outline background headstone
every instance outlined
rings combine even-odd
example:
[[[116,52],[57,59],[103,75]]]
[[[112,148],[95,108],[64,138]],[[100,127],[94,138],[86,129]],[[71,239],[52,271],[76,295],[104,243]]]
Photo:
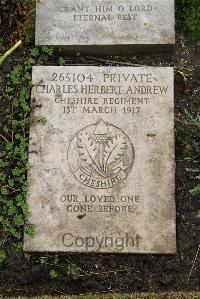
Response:
[[[37,4],[36,23],[36,45],[43,45],[66,46],[64,50],[86,52],[108,54],[109,52],[114,53],[130,53],[134,50],[142,51],[160,48],[167,50],[175,44],[174,15],[174,0],[138,0],[134,1],[128,0],[124,1],[118,0],[113,1],[99,0],[91,0],[87,1],[81,0],[61,0],[57,1],[47,0],[43,0]]]
[[[24,250],[29,251],[105,252],[175,253],[176,249],[175,203],[174,194],[174,95],[173,68],[163,68],[145,67],[141,68],[119,67],[67,66],[63,67],[47,66],[35,66],[33,70],[33,89],[32,93],[33,121],[30,131],[29,161],[32,166],[28,175],[29,188],[28,197],[28,203],[31,211],[30,222],[34,224],[36,233],[33,238],[25,237]]]

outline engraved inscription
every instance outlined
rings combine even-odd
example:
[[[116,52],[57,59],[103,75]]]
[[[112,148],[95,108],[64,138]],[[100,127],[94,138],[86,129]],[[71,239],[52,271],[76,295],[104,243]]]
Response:
[[[72,6],[64,4],[64,2],[59,2],[57,8],[58,13],[63,13],[70,17],[72,21],[79,22],[106,22],[114,20],[115,21],[136,21],[138,17],[138,14],[145,13],[150,14],[154,8],[152,4],[144,4],[144,3],[136,5],[97,5],[93,6],[87,5],[72,5]]]
[[[49,77],[49,84],[44,84],[35,86],[36,92],[40,94],[54,95],[54,100],[55,104],[61,106],[64,114],[94,114],[98,115],[112,114],[116,115],[122,113],[126,115],[137,115],[142,113],[145,108],[150,105],[153,96],[161,96],[167,94],[169,87],[168,85],[163,85],[157,77],[150,72],[140,73],[131,73],[127,74],[123,73],[111,73],[113,72],[99,74],[101,85],[96,82],[96,76],[91,73],[74,73],[54,72]]]

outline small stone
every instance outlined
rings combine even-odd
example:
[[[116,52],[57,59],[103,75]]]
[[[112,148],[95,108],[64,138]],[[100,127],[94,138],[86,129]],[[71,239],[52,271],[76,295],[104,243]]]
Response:
[[[82,287],[89,288],[98,288],[99,287],[99,283],[96,281],[91,279],[87,279],[89,280],[84,281],[81,283]]]
[[[162,284],[167,285],[171,284],[172,283],[174,279],[173,275],[162,275],[159,280]]]
[[[20,284],[26,284],[28,283],[40,281],[45,278],[45,274],[44,267],[43,269],[40,265],[36,265],[34,266],[28,270],[27,270],[23,272],[19,272],[21,273],[17,274],[17,278]]]

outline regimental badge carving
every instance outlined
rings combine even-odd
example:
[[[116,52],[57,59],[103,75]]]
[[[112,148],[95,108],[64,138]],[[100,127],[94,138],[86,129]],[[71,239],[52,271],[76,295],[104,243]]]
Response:
[[[115,126],[101,120],[100,122],[88,126],[84,128],[75,135],[70,144],[68,152],[68,162],[71,170],[77,180],[91,188],[101,189],[105,189],[113,187],[121,183],[128,175],[132,168],[135,155],[133,146],[129,138],[122,130]]]

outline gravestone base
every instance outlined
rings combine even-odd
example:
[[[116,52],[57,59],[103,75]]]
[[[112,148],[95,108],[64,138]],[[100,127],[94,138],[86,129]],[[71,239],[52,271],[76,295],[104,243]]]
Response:
[[[145,47],[142,45],[105,45],[107,46],[94,45],[90,47],[81,45],[79,46],[55,46],[54,48],[59,52],[65,54],[78,55],[76,54],[85,55],[96,55],[100,56],[115,55],[127,55],[125,56],[133,55],[138,54],[136,55],[143,54],[158,53],[167,54],[172,53],[175,49],[175,45],[167,44],[163,44],[165,45],[146,45]]]

